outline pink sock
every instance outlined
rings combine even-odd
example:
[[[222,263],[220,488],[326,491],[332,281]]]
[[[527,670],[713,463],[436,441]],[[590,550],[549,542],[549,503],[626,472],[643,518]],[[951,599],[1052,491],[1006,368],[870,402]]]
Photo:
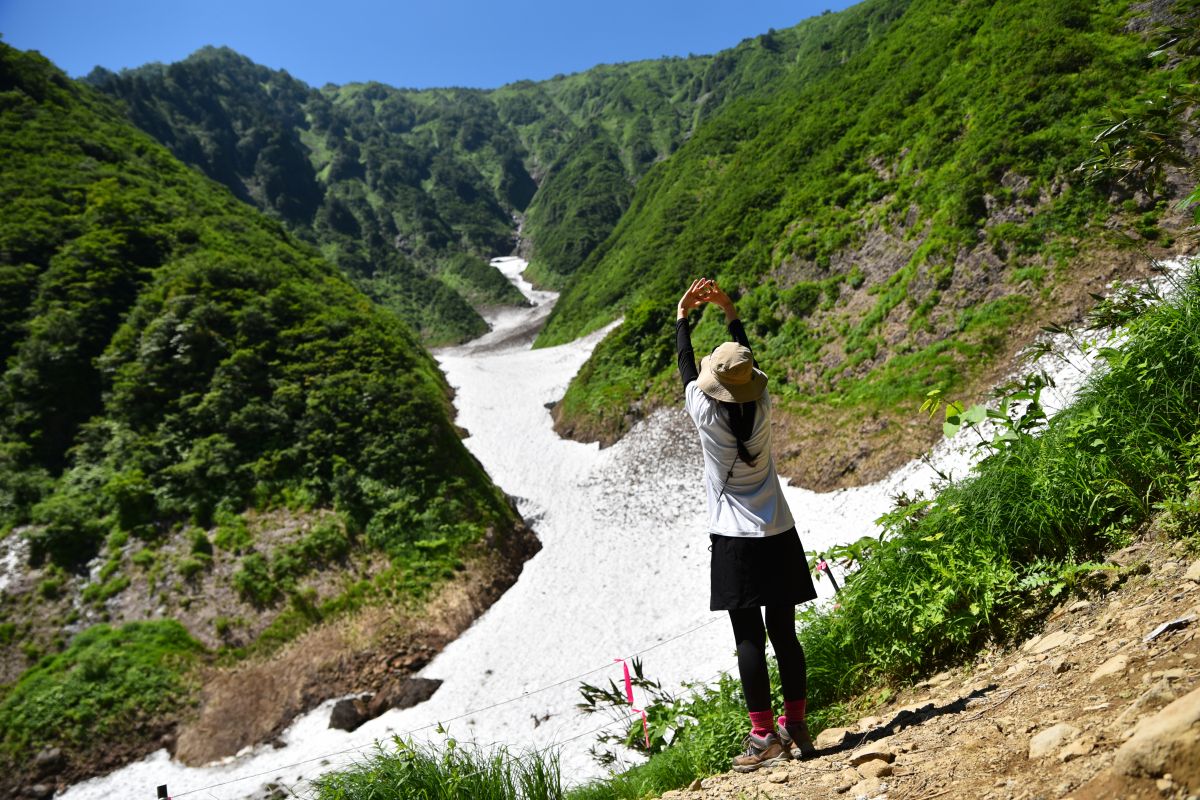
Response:
[[[774,716],[772,708],[764,711],[754,711],[748,712],[752,727],[752,733],[756,736],[762,737],[774,731]]]
[[[798,700],[784,700],[784,709],[785,713],[779,719],[779,724],[786,728],[788,719],[795,721],[802,721],[805,719],[806,707],[806,699]]]

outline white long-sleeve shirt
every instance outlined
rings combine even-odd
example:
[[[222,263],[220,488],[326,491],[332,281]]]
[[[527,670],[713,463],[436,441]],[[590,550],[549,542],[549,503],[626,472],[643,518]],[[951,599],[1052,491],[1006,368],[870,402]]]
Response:
[[[704,477],[709,515],[708,533],[742,537],[766,537],[786,531],[794,526],[794,521],[782,492],[771,449],[770,406],[769,393],[765,390],[757,402],[753,430],[746,444],[750,454],[759,456],[753,468],[737,457],[736,440],[719,401],[707,396],[693,380],[685,387],[685,407],[697,427],[704,456]],[[731,464],[734,471],[726,484]]]

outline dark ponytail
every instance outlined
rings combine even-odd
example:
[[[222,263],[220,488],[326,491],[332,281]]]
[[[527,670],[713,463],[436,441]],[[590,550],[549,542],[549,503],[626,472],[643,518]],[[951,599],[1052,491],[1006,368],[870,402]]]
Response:
[[[721,405],[724,409],[727,421],[735,437],[739,457],[749,466],[753,467],[758,456],[752,455],[749,451],[746,443],[752,434],[754,425],[757,402],[738,403],[721,401]]]

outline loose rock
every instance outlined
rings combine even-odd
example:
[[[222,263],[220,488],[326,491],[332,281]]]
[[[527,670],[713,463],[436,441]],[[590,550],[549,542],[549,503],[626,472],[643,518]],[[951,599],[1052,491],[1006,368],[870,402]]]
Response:
[[[40,751],[35,758],[34,765],[36,773],[41,776],[58,774],[65,765],[65,760],[61,748],[55,747]]]
[[[890,776],[894,773],[894,767],[889,763],[882,760],[874,759],[860,764],[857,768],[858,772],[865,778],[882,778]]]
[[[1079,735],[1079,729],[1067,723],[1060,723],[1034,735],[1030,740],[1028,757],[1032,760],[1048,756]]]
[[[1121,728],[1134,722],[1146,712],[1157,710],[1173,701],[1176,695],[1168,680],[1164,678],[1153,684],[1145,691],[1118,716],[1111,725],[1115,728]]]
[[[862,777],[856,770],[847,768],[834,775],[831,782],[833,790],[838,793],[844,793],[861,781]]]
[[[1084,736],[1066,745],[1059,753],[1059,760],[1065,763],[1090,754],[1094,751],[1096,744],[1095,740],[1089,736]]]
[[[1121,653],[1110,658],[1094,670],[1089,679],[1089,683],[1093,684],[1112,676],[1123,674],[1128,666],[1128,655]]]
[[[867,778],[858,782],[850,789],[850,793],[856,798],[869,798],[881,792],[885,787],[883,783],[877,778]]]
[[[878,727],[882,722],[879,717],[873,716],[869,716],[862,718],[856,723],[856,727],[859,732],[866,732]]]
[[[814,739],[814,744],[817,749],[835,748],[841,746],[845,741],[850,732],[848,728],[826,728]]]
[[[856,767],[867,762],[874,760],[879,760],[889,764],[895,760],[895,754],[889,748],[876,744],[874,745],[869,745],[852,753],[848,760],[851,765]]]
[[[1068,646],[1075,643],[1077,637],[1066,631],[1056,631],[1041,638],[1030,650],[1032,654],[1036,655],[1045,653],[1053,649],[1063,646]]]

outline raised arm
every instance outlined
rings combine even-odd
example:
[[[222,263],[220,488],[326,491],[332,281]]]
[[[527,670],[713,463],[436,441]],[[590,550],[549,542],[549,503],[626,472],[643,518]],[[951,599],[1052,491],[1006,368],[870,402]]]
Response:
[[[739,318],[732,299],[714,282],[708,295],[707,300],[720,307],[725,315],[727,327],[733,340],[746,347],[751,348],[743,325]]]
[[[690,339],[690,328],[687,316],[690,311],[706,302],[711,291],[712,282],[703,277],[694,281],[681,298],[677,306],[676,337],[677,363],[681,379],[685,388],[699,376]]]

